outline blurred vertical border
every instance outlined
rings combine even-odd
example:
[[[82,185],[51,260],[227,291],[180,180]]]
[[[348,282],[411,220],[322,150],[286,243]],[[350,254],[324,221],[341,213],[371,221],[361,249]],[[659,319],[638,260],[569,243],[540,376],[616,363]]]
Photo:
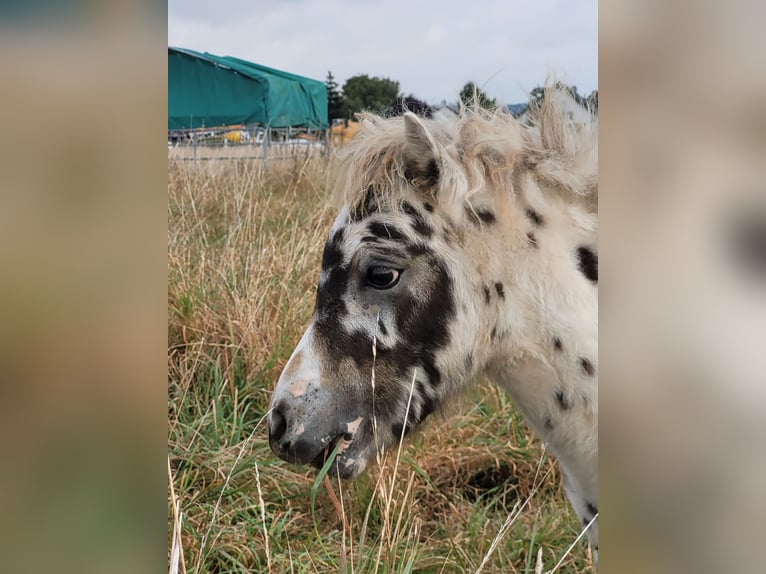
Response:
[[[166,147],[166,56],[167,13],[165,3],[106,1],[95,2],[20,1],[0,3],[0,107],[0,445],[0,508],[2,572],[147,572],[166,563],[166,457]]]
[[[766,470],[766,416],[766,152],[766,64],[763,28],[766,6],[763,2],[658,2],[604,1],[599,6],[600,141],[600,369],[601,373],[600,430],[600,559],[603,573],[666,572],[729,573],[766,571],[763,558]]]

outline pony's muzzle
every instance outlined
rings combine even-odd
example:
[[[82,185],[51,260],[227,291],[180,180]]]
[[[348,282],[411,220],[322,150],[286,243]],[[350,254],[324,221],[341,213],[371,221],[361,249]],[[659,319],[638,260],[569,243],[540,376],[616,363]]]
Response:
[[[325,450],[333,445],[342,433],[323,432],[319,429],[306,429],[303,423],[297,422],[296,413],[282,402],[272,409],[267,420],[269,435],[269,443],[273,452],[282,459],[293,464],[305,464],[314,463],[324,457]]]
[[[287,423],[283,414],[278,410],[274,409],[269,414],[267,423],[269,431],[270,443],[277,442],[283,437],[287,429]]]

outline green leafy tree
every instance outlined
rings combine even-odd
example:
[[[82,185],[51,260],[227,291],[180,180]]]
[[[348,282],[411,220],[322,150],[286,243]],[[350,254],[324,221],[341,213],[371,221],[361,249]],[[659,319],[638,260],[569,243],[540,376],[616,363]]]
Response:
[[[346,104],[347,117],[362,111],[370,111],[378,113],[384,112],[399,95],[400,83],[387,78],[371,77],[364,74],[351,77],[343,84],[343,93]]]
[[[467,82],[460,92],[459,99],[463,106],[473,106],[475,102],[482,108],[489,109],[493,109],[496,107],[496,103],[495,99],[491,99],[473,82]]]
[[[327,77],[325,82],[327,90],[328,106],[328,120],[332,121],[334,119],[346,117],[346,106],[344,98],[336,81],[331,71],[328,71]]]

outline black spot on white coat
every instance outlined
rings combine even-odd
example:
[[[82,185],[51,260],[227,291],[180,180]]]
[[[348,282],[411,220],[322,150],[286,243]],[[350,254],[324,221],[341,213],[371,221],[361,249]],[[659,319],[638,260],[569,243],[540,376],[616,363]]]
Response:
[[[581,245],[577,250],[578,265],[579,269],[587,279],[594,283],[598,283],[598,256],[589,248]]]
[[[489,225],[495,223],[496,219],[495,214],[489,210],[478,208],[480,209],[474,209],[470,206],[466,206],[465,209],[466,216],[475,224],[479,226],[483,224]]]
[[[544,222],[542,217],[532,208],[528,208],[526,211],[526,215],[534,225],[538,226],[542,226]]]
[[[491,224],[495,223],[496,219],[495,215],[493,212],[485,210],[477,210],[477,214],[480,220],[485,224]]]
[[[580,362],[581,367],[585,374],[589,376],[593,376],[595,372],[593,365],[587,358],[581,357]]]

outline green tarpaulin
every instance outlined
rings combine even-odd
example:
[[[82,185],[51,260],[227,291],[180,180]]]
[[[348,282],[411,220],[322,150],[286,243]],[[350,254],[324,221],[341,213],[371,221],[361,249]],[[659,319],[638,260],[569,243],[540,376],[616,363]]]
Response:
[[[168,130],[243,124],[259,124],[276,128],[301,126],[313,129],[325,129],[327,125],[327,91],[323,82],[277,70],[229,56],[222,57],[190,50],[168,47]]]

